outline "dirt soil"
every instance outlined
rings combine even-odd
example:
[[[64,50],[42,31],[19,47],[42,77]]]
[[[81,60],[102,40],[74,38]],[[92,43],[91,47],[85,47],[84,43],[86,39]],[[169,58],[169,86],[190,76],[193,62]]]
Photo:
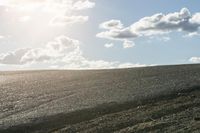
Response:
[[[120,132],[120,133],[135,132],[200,132],[200,65],[178,65],[176,66],[162,66],[124,69],[104,70],[90,70],[72,71],[68,70],[28,71],[0,72],[0,133],[47,133],[58,132],[74,133],[78,132],[93,133],[101,133]]]

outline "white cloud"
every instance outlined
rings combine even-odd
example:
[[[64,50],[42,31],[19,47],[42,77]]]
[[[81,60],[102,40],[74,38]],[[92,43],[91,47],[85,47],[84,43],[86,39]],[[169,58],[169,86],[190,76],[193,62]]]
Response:
[[[200,57],[191,57],[189,60],[190,62],[195,63],[200,63]]]
[[[83,54],[81,49],[80,48],[80,42],[77,40],[75,40],[65,36],[61,36],[57,38],[56,37],[55,41],[50,42],[43,47],[39,48],[34,48],[20,49],[0,55],[0,64],[2,65],[6,65],[19,66],[18,68],[26,67],[30,67],[35,65],[35,63],[37,67],[40,66],[44,65],[46,67],[53,68],[51,67],[56,66],[56,68],[75,69],[101,69],[105,68],[106,69],[115,68],[128,67],[126,66],[133,67],[144,66],[144,65],[128,63],[121,63],[117,61],[112,61],[112,62],[101,60],[95,60],[87,59]]]
[[[106,43],[104,46],[104,47],[109,48],[113,47],[115,45],[112,43]]]
[[[129,28],[126,28],[122,29],[111,29],[111,30],[98,33],[96,36],[100,38],[104,38],[114,40],[124,40],[128,38],[134,38],[138,37],[138,34],[136,33],[131,32]]]
[[[117,67],[122,68],[126,68],[139,67],[144,67],[148,65],[143,64],[135,63],[137,64],[127,63],[123,63],[121,64]]]
[[[35,13],[42,13],[47,16],[51,14],[52,16],[49,23],[51,24],[49,25],[55,25],[64,26],[67,24],[75,23],[80,22],[84,22],[88,21],[88,16],[86,16],[80,15],[82,10],[93,8],[95,6],[95,2],[91,2],[90,0],[8,0],[7,3],[5,6],[10,8],[7,9],[16,9],[13,11],[16,11],[28,13],[31,15],[32,15]],[[19,17],[19,21],[24,22],[30,20],[30,18],[29,16],[25,16],[20,18]],[[76,14],[78,13],[79,15]]]
[[[74,3],[72,8],[75,10],[80,10],[92,8],[95,6],[95,3],[88,0],[84,0],[86,1],[79,1]]]
[[[122,25],[121,21],[117,20],[110,20],[105,22],[101,24],[100,23],[100,28],[105,29],[122,29],[123,27],[123,23]]]
[[[196,24],[200,24],[200,13],[195,13],[197,14],[194,14],[190,20],[191,23]]]
[[[191,32],[193,33],[187,33],[189,34],[182,36],[185,37],[189,37],[190,38],[196,36],[200,36],[200,33],[196,32]]]
[[[162,35],[167,34],[171,32],[183,32],[190,35],[194,35],[194,34],[198,33],[200,25],[200,13],[197,13],[192,15],[188,9],[187,8],[183,8],[179,11],[181,12],[170,13],[165,15],[166,14],[159,13],[152,16],[146,17],[143,18],[129,26],[124,28],[120,27],[119,29],[118,25],[123,25],[120,20],[111,20],[100,24],[100,27],[107,30],[99,33],[95,36],[102,38],[118,40],[122,40],[123,41],[126,39],[132,38],[133,39],[141,37],[148,36]],[[168,41],[170,39],[168,38],[163,38],[164,41]],[[112,26],[107,26],[110,24]]]
[[[125,40],[123,44],[123,48],[130,48],[135,46],[134,42],[127,40]]]
[[[22,64],[21,59],[24,54],[30,50],[28,49],[17,49],[17,50],[2,54],[0,54],[0,64]]]
[[[145,17],[141,19],[137,22],[131,25],[131,31],[133,31],[138,33],[144,36],[154,35],[159,34],[163,34],[168,33],[174,31],[183,31],[191,33],[189,32],[194,32],[198,30],[199,25],[196,23],[191,22],[194,16],[191,15],[188,9],[184,8],[179,12],[171,13],[165,15],[161,13],[157,14],[154,15],[149,17]]]
[[[79,41],[72,39],[69,38],[64,36],[59,36],[55,41],[51,42],[48,43],[45,47],[41,48],[34,48],[22,49],[18,49],[12,52],[10,52],[3,54],[0,55],[0,63],[3,64],[14,64],[18,65],[36,62],[50,62],[58,60],[62,60],[64,58],[72,56],[80,56],[78,55],[82,53],[81,52],[79,48]]]
[[[80,23],[84,23],[84,22],[88,21],[89,17],[87,16],[58,16],[54,18],[50,21],[49,25],[50,24],[52,26],[64,26],[68,24]]]
[[[30,11],[35,10],[40,10],[50,12],[56,12],[61,11],[68,12],[74,10],[83,10],[87,9],[92,8],[95,6],[95,2],[92,2],[88,0],[8,0],[6,3],[6,5],[14,7],[19,9],[22,10]]]
[[[62,59],[68,57],[72,55],[75,56],[79,56],[80,52],[79,45],[80,42],[76,40],[63,36],[59,37],[55,40],[56,41],[50,42],[43,48],[32,49],[27,52],[22,56],[21,61],[22,63],[37,62],[50,61],[54,61],[58,59]]]

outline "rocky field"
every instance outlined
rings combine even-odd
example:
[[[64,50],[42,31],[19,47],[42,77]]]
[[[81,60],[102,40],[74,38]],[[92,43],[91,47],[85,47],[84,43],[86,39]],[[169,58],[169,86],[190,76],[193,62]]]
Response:
[[[163,66],[140,68],[105,70],[99,70],[63,71],[65,70],[32,71],[0,72],[0,132],[18,132],[22,133],[33,132],[65,132],[74,133],[79,132],[92,133],[97,132],[101,133],[112,132],[120,133],[135,132],[200,132],[200,65],[180,65],[176,66]]]

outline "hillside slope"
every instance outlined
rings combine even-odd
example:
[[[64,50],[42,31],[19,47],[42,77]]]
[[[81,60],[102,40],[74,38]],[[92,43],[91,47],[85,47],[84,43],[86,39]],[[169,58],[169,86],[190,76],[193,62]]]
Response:
[[[129,132],[136,131],[140,132],[153,130],[157,131],[169,129],[171,131],[176,130],[199,131],[199,100],[200,80],[200,65],[181,65],[179,66],[164,66],[141,68],[106,70],[74,71],[34,71],[0,72],[0,132],[75,132],[79,131],[84,132]]]

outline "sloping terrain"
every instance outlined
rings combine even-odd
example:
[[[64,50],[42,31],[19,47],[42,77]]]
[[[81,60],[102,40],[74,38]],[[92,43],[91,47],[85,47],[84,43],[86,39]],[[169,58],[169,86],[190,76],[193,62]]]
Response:
[[[94,119],[89,120],[74,124],[70,124],[60,129],[54,129],[53,133],[67,132],[68,133],[74,133],[78,132],[91,133],[97,132],[102,133],[112,132],[119,133],[145,132],[159,132],[157,133],[164,132],[193,132],[200,133],[200,97],[199,99],[200,91],[196,89],[189,92],[183,92],[176,95],[171,96],[163,98],[164,99],[159,98],[155,98],[155,99],[145,103],[141,104],[136,107],[131,107],[130,103],[126,103],[122,105],[118,105],[117,109],[118,108],[128,107],[123,110],[119,110],[116,112],[112,112],[114,107],[107,108],[110,112]]]
[[[178,131],[199,132],[200,95],[200,65],[181,65],[179,66],[165,66],[127,69],[105,70],[75,71],[36,71],[0,72],[0,132],[92,132],[142,132],[151,131],[155,132],[166,131]]]

